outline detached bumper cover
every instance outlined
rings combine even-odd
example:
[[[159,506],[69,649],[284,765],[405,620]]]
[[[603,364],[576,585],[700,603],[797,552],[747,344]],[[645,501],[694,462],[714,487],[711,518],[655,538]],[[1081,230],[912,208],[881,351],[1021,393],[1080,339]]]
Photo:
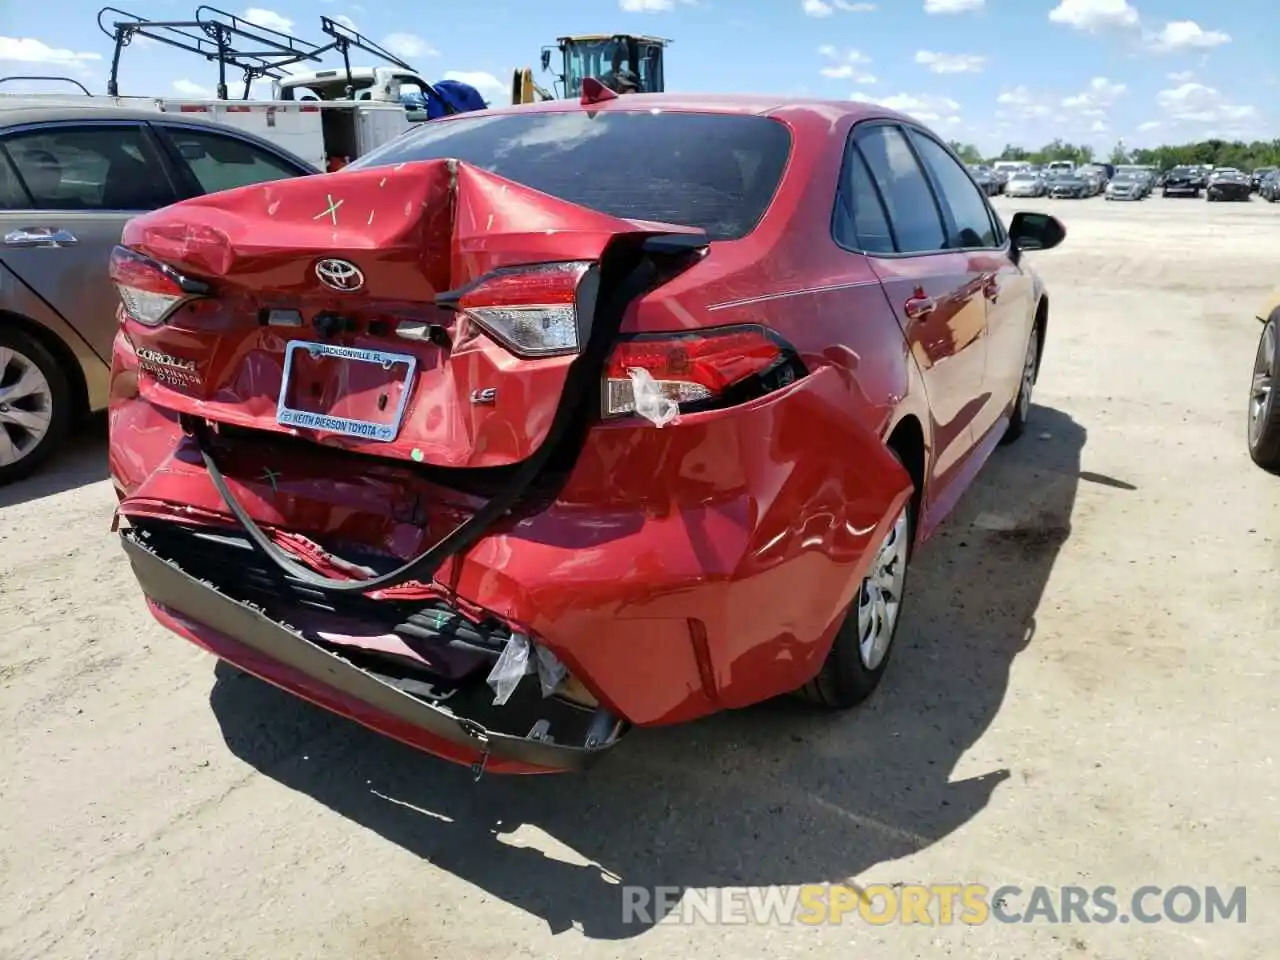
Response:
[[[268,617],[260,608],[228,597],[210,584],[197,579],[151,548],[133,529],[121,532],[122,545],[155,615],[163,624],[230,663],[292,693],[397,740],[454,761],[471,764],[477,775],[486,769],[502,773],[529,773],[584,770],[590,768],[619,741],[616,733],[589,747],[553,743],[497,732],[408,694],[309,640],[294,628]]]

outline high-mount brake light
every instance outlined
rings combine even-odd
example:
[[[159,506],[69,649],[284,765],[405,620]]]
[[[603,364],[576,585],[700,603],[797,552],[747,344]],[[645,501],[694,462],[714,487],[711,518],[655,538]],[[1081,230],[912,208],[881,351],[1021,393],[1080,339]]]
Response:
[[[183,276],[171,268],[122,246],[116,246],[112,252],[109,264],[109,274],[116,286],[125,310],[132,319],[147,326],[159,326],[181,305],[208,292],[207,284]]]
[[[574,261],[513,268],[492,274],[458,296],[454,306],[510,351],[521,357],[545,357],[576,353],[580,348],[578,305],[578,286],[593,264]]]
[[[733,401],[727,395],[740,388],[747,391],[742,400],[767,393],[787,384],[805,372],[791,347],[762,327],[744,326],[669,335],[643,335],[618,341],[607,364],[603,389],[603,414],[606,418],[630,415],[635,412],[634,382],[629,371],[642,368],[652,377],[664,397],[683,406],[713,405],[715,401]]]

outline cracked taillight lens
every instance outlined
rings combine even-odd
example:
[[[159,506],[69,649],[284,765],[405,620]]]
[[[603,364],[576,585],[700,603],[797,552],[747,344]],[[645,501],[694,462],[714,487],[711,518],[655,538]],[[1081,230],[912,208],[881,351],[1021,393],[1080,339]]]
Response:
[[[116,287],[125,310],[132,319],[147,326],[159,326],[179,306],[208,292],[207,284],[181,276],[171,268],[125,247],[115,246],[110,257],[109,274]]]
[[[577,298],[579,283],[593,264],[587,262],[564,262],[515,268],[495,273],[458,297],[457,308],[511,352],[524,357],[543,357],[577,353],[581,349]]]
[[[641,335],[619,341],[607,364],[603,389],[604,417],[626,416],[636,411],[636,379],[630,371],[639,369],[649,374],[662,398],[681,406],[712,405],[717,401],[732,401],[731,392],[748,384],[758,389],[747,389],[742,399],[749,399],[790,383],[804,372],[790,347],[763,327],[733,327],[694,333]]]

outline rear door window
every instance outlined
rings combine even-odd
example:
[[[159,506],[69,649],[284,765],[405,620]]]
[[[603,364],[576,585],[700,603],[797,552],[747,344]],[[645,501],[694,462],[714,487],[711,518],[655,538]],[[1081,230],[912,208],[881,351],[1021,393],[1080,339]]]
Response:
[[[567,201],[618,217],[665,222],[702,228],[713,241],[746,237],[762,218],[779,185],[792,146],[787,126],[763,116],[611,110],[463,116],[425,124],[363,157],[345,170],[445,158],[459,159]]]
[[[159,208],[177,200],[162,160],[142,124],[88,123],[71,126],[58,125],[9,135],[1,143],[35,209],[76,211],[141,211]]]
[[[846,153],[837,200],[837,212],[834,228],[835,239],[841,246],[871,254],[896,252],[894,238],[884,207],[863,156],[857,149],[851,147]]]
[[[949,154],[936,140],[912,130],[911,137],[923,163],[932,176],[937,187],[940,201],[949,216],[952,235],[949,239],[949,246],[957,249],[972,248],[992,248],[998,246],[997,236],[985,197],[962,165]]]
[[[202,192],[209,193],[296,176],[301,172],[294,165],[250,142],[234,136],[172,126],[158,126],[173,148],[174,154],[190,174]]]
[[[899,128],[888,124],[877,124],[857,129],[854,143],[862,155],[883,199],[901,253],[924,253],[941,251],[948,248],[943,221],[931,187],[908,142]]]

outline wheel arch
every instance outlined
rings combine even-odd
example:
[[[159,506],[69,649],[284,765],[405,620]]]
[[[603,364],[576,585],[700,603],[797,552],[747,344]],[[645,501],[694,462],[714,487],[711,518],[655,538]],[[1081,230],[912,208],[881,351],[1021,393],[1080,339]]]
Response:
[[[1036,332],[1038,337],[1037,344],[1036,366],[1035,371],[1038,379],[1041,363],[1046,348],[1047,327],[1049,316],[1049,294],[1042,292],[1037,303],[1033,324],[1033,328]]]
[[[916,539],[924,506],[924,496],[928,475],[928,446],[923,424],[914,413],[906,413],[894,425],[884,443],[899,457],[912,480],[914,489],[912,496],[912,541]]]

